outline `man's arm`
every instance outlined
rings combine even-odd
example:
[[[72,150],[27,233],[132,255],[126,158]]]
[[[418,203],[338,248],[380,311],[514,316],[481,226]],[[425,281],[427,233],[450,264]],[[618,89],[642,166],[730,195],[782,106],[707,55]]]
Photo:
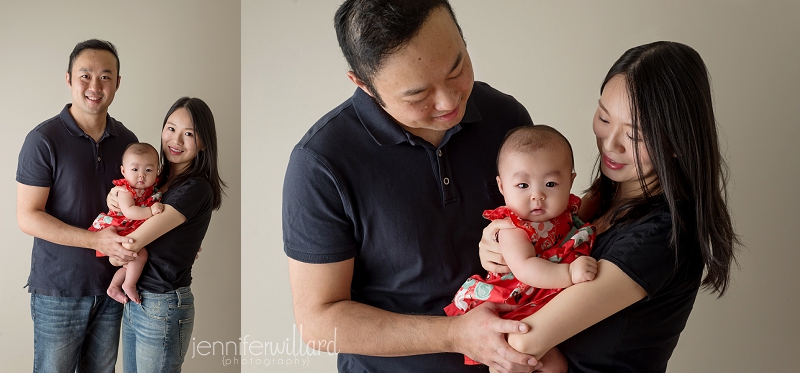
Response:
[[[523,333],[528,330],[521,322],[500,319],[497,315],[499,306],[487,302],[462,316],[454,317],[409,315],[397,314],[350,300],[350,290],[354,267],[354,259],[335,263],[321,264],[304,263],[289,258],[289,271],[295,317],[298,327],[302,329],[302,338],[309,346],[323,351],[334,342],[338,352],[377,356],[402,356],[446,352],[458,352],[485,363],[501,372],[529,372],[535,367],[525,362],[536,364],[535,358],[513,351],[505,340],[504,333]]]
[[[607,260],[599,260],[597,276],[594,280],[578,284],[565,289],[537,312],[522,321],[531,326],[531,332],[523,335],[517,334],[509,334],[508,339],[510,345],[516,349],[540,357],[550,349],[568,338],[640,300],[646,296],[644,289],[635,282],[617,266]]]
[[[24,233],[61,245],[79,247],[96,250],[123,263],[133,260],[135,253],[124,248],[121,243],[132,242],[131,238],[118,236],[114,229],[105,229],[98,232],[93,232],[66,224],[46,212],[45,208],[50,188],[33,186],[18,183],[17,200],[17,213],[18,225]]]

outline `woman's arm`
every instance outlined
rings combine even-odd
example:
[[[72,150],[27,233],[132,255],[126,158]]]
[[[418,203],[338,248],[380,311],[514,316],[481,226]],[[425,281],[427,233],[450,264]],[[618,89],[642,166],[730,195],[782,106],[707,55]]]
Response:
[[[599,260],[596,279],[567,288],[536,313],[522,320],[531,327],[531,331],[525,334],[509,334],[508,339],[509,344],[518,351],[540,358],[550,349],[568,338],[646,297],[646,292],[616,265],[605,260]]]
[[[164,204],[164,210],[163,212],[148,219],[134,231],[127,236],[134,239],[134,243],[122,244],[127,249],[136,252],[150,243],[154,240],[183,223],[187,220],[180,212],[168,204]]]

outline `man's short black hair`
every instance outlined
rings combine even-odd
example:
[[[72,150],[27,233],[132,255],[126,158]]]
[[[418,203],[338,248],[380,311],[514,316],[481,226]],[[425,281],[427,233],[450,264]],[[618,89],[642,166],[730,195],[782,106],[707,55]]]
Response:
[[[419,31],[432,12],[439,8],[447,9],[463,38],[463,34],[448,0],[346,0],[336,12],[334,21],[339,45],[352,71],[368,88],[380,105],[385,106],[374,87],[372,80],[386,57],[397,51],[412,39]]]
[[[75,46],[69,57],[69,62],[67,72],[71,83],[71,75],[74,61],[80,53],[87,49],[102,50],[112,53],[116,60],[117,75],[119,77],[120,63],[117,51],[114,45],[108,41],[97,39],[90,39],[79,43]]]

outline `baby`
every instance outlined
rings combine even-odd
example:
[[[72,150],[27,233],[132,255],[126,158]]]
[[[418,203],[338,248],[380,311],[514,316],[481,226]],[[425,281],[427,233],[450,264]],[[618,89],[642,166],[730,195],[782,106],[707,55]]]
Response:
[[[549,126],[538,125],[518,127],[509,131],[500,148],[497,161],[498,173],[497,184],[507,206],[485,211],[483,216],[488,219],[509,219],[519,229],[500,229],[497,237],[501,252],[511,272],[506,274],[490,273],[485,277],[474,275],[465,282],[445,310],[448,316],[462,315],[486,301],[518,305],[514,310],[499,314],[506,319],[520,320],[534,313],[565,288],[578,283],[594,279],[597,271],[596,260],[589,255],[595,234],[593,226],[583,223],[577,216],[580,198],[570,193],[575,176],[571,145],[561,133]],[[476,363],[466,357],[467,363]]]
[[[117,233],[121,236],[126,236],[140,226],[147,219],[164,211],[164,206],[158,201],[162,195],[155,188],[160,171],[159,164],[159,155],[157,151],[152,145],[145,143],[134,143],[127,146],[123,155],[121,171],[124,178],[112,181],[116,186],[124,186],[128,193],[120,192],[117,196],[121,212],[110,211],[106,213],[101,213],[95,220],[89,230],[98,231],[112,226],[124,228]],[[126,295],[136,303],[141,303],[136,290],[136,285],[148,256],[146,249],[142,248],[138,253],[138,257],[121,268],[116,272],[107,291],[109,296],[121,303],[127,303]],[[97,257],[105,256],[97,251]]]

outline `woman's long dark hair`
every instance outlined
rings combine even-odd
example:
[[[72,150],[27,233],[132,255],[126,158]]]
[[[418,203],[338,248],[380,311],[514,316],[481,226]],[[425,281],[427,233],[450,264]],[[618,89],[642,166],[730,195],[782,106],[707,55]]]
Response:
[[[674,42],[659,41],[629,49],[612,66],[601,86],[601,94],[606,84],[615,76],[622,76],[625,80],[630,100],[634,157],[637,163],[638,178],[643,191],[641,196],[626,199],[619,204],[611,206],[617,190],[617,184],[601,173],[599,165],[595,167],[595,179],[589,190],[601,202],[598,216],[608,214],[611,225],[629,223],[649,213],[654,207],[667,205],[672,217],[671,245],[676,249],[682,235],[695,230],[705,270],[702,286],[722,296],[727,289],[731,267],[735,262],[735,249],[739,243],[727,206],[727,167],[719,148],[710,82],[707,69],[699,54],[689,46]],[[645,183],[637,141],[643,141],[657,178],[655,182]]]
[[[212,186],[213,194],[213,208],[217,211],[221,206],[223,188],[227,185],[220,177],[218,170],[217,139],[213,114],[207,104],[199,98],[182,97],[173,104],[166,115],[162,127],[162,131],[170,116],[178,109],[182,108],[186,109],[190,116],[193,124],[195,139],[197,141],[198,151],[195,157],[187,168],[173,178],[170,178],[170,164],[166,157],[162,145],[161,158],[163,166],[162,175],[165,175],[161,184],[179,185],[194,177],[201,177],[207,179]],[[203,150],[199,150],[202,143]]]

